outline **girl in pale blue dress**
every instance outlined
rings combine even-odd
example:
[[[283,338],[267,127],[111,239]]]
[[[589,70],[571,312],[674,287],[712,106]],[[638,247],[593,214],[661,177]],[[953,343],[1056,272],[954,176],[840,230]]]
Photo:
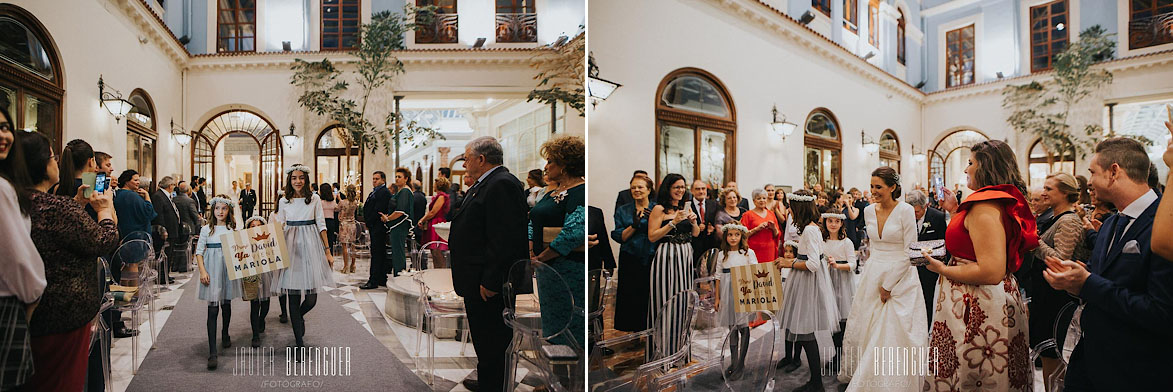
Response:
[[[216,322],[219,313],[223,313],[222,336],[222,347],[227,348],[232,345],[228,332],[231,314],[231,300],[240,297],[242,292],[239,280],[230,280],[222,250],[221,235],[229,234],[236,227],[233,213],[234,203],[225,197],[217,196],[209,201],[210,212],[209,223],[202,227],[195,252],[199,272],[200,284],[198,292],[198,298],[208,303],[207,331],[209,346],[208,370],[217,369]]]
[[[287,295],[288,309],[294,332],[297,348],[306,347],[303,339],[305,331],[304,315],[316,305],[318,291],[323,287],[335,287],[332,271],[333,257],[329,249],[324,214],[319,196],[311,191],[309,181],[311,170],[306,166],[298,164],[286,170],[284,195],[279,202],[278,210],[271,218],[285,225],[284,232],[289,254],[289,267],[282,271],[276,285],[271,288],[274,293]]]
[[[265,318],[269,310],[270,300],[274,293],[273,287],[280,279],[281,270],[266,272],[242,279],[242,284],[245,290],[249,290],[248,284],[256,283],[255,293],[248,293],[247,297],[251,297],[250,304],[250,323],[252,330],[252,347],[260,347],[260,333],[265,332]],[[245,229],[268,224],[262,216],[253,216],[244,222]]]

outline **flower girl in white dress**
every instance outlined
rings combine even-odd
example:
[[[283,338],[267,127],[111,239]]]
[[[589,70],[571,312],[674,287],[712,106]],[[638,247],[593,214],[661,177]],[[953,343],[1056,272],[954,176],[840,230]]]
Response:
[[[741,374],[744,367],[744,361],[747,354],[750,339],[748,321],[734,310],[734,297],[731,273],[731,268],[749,265],[757,263],[756,254],[747,244],[747,228],[737,223],[728,223],[720,228],[722,238],[717,256],[721,277],[721,285],[719,295],[719,308],[718,319],[731,329],[730,342],[731,356],[735,359],[725,373],[727,378],[734,378]]]

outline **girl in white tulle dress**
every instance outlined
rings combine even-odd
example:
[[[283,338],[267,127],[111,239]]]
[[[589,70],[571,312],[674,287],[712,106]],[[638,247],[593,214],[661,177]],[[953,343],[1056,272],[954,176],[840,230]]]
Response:
[[[839,331],[839,315],[826,264],[823,260],[824,246],[823,236],[817,222],[821,216],[815,206],[815,198],[807,189],[786,195],[791,202],[792,216],[798,231],[798,254],[795,260],[780,259],[775,263],[781,268],[792,268],[784,285],[784,295],[782,309],[782,326],[785,330],[787,354],[791,353],[792,347],[806,351],[807,364],[810,371],[810,380],[797,390],[802,391],[823,391],[821,375],[822,360],[815,335],[829,336]],[[776,366],[787,372],[797,369],[799,362],[798,354],[785,356]]]
[[[228,332],[232,310],[231,301],[242,296],[240,281],[229,279],[227,268],[222,248],[221,235],[230,234],[236,226],[233,214],[234,203],[220,195],[209,200],[210,217],[201,229],[195,252],[200,282],[198,290],[198,298],[206,302],[208,306],[207,329],[209,349],[207,368],[214,371],[217,367],[218,357],[216,345],[216,330],[218,314],[223,315],[222,345],[225,349],[232,345]]]
[[[847,238],[843,223],[846,218],[845,214],[831,213],[823,213],[821,226],[824,238],[826,260],[839,314],[839,325],[840,331],[832,336],[837,352],[831,363],[838,363],[838,350],[842,348],[843,333],[851,308],[855,290],[853,279],[854,275],[853,271],[857,263],[857,259],[853,243]]]
[[[317,293],[324,287],[335,287],[332,271],[333,258],[328,246],[324,214],[319,196],[310,190],[309,179],[311,171],[308,167],[298,164],[286,170],[284,196],[278,201],[279,207],[272,219],[285,225],[284,232],[290,258],[289,267],[282,271],[278,284],[273,287],[273,292],[287,295],[287,303],[297,347],[305,347],[303,338],[305,331],[304,315],[316,305]]]
[[[731,268],[757,264],[756,254],[747,244],[747,228],[737,223],[728,223],[720,228],[722,238],[717,255],[717,262],[720,273],[719,311],[718,318],[722,323],[730,328],[732,333],[729,338],[731,354],[733,358],[731,365],[726,370],[726,377],[735,377],[742,372],[750,340],[748,319],[734,310],[735,305],[731,272]]]

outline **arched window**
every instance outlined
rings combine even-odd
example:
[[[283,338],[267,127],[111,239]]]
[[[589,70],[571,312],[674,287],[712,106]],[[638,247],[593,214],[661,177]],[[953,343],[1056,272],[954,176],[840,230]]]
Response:
[[[1041,186],[1048,174],[1063,172],[1074,175],[1076,163],[1074,148],[1069,145],[1065,146],[1063,154],[1053,153],[1049,152],[1056,149],[1050,148],[1039,139],[1032,144],[1028,160],[1028,171],[1029,173],[1028,186]]]
[[[249,110],[231,109],[214,115],[200,127],[198,133],[193,137],[192,162],[192,175],[206,178],[211,187],[208,196],[231,192],[231,180],[253,185],[259,199],[259,211],[263,216],[275,210],[278,192],[282,186],[284,171],[281,139],[278,131],[267,118]]]
[[[970,153],[970,148],[977,143],[988,140],[987,136],[976,130],[957,130],[942,138],[931,152],[930,157],[929,174],[930,184],[934,177],[941,177],[945,186],[955,190],[966,186],[964,170],[968,164]]]
[[[61,105],[64,92],[63,73],[55,44],[43,25],[31,14],[20,7],[10,4],[0,4],[0,106],[4,107],[13,129],[23,129],[41,132],[50,138],[55,151],[60,151],[62,146],[62,118]]]
[[[901,155],[899,142],[895,132],[889,129],[884,131],[881,136],[879,142],[880,146],[879,155],[881,165],[890,167],[896,170],[897,174],[901,172]]]
[[[1170,28],[1173,23],[1173,2],[1166,0],[1129,0],[1130,7],[1129,30],[1129,49],[1133,50],[1165,44],[1173,43],[1173,32]]]
[[[842,147],[841,130],[837,120],[831,112],[824,108],[817,108],[809,114],[805,123],[804,146],[804,180],[807,186],[813,187],[814,184],[822,184],[825,189],[840,189],[842,178]]]
[[[699,69],[685,68],[670,73],[661,83],[657,92],[656,113],[657,124],[656,143],[656,177],[660,178],[669,173],[678,173],[692,179],[700,179],[712,186],[722,185],[734,179],[734,165],[735,159],[734,140],[736,128],[735,111],[731,100],[723,85],[712,75]]]
[[[156,174],[156,146],[158,135],[156,128],[155,113],[153,102],[147,93],[141,89],[135,89],[129,96],[128,100],[132,105],[131,111],[127,114],[126,121],[127,130],[126,135],[126,168],[136,170],[141,176],[151,180],[157,180]]]
[[[905,16],[902,10],[898,9],[899,17],[897,22],[896,41],[896,53],[898,62],[903,65],[906,64],[905,30],[906,26],[906,21]]]
[[[349,156],[344,138],[348,137],[349,131],[337,124],[328,127],[319,134],[315,143],[315,163],[316,183],[339,183],[341,187],[355,184],[358,194],[362,195],[363,152],[358,143],[351,137],[350,141]]]

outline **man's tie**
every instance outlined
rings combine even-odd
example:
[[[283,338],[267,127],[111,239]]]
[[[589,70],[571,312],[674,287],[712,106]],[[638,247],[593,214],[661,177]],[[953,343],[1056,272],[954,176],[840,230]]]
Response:
[[[1122,213],[1119,213],[1117,216],[1116,222],[1113,229],[1112,237],[1112,241],[1109,248],[1110,252],[1120,241],[1129,223],[1133,218]]]
[[[702,224],[706,223],[704,222],[705,212],[704,201],[700,201],[699,203],[700,207],[700,215],[698,221]]]

